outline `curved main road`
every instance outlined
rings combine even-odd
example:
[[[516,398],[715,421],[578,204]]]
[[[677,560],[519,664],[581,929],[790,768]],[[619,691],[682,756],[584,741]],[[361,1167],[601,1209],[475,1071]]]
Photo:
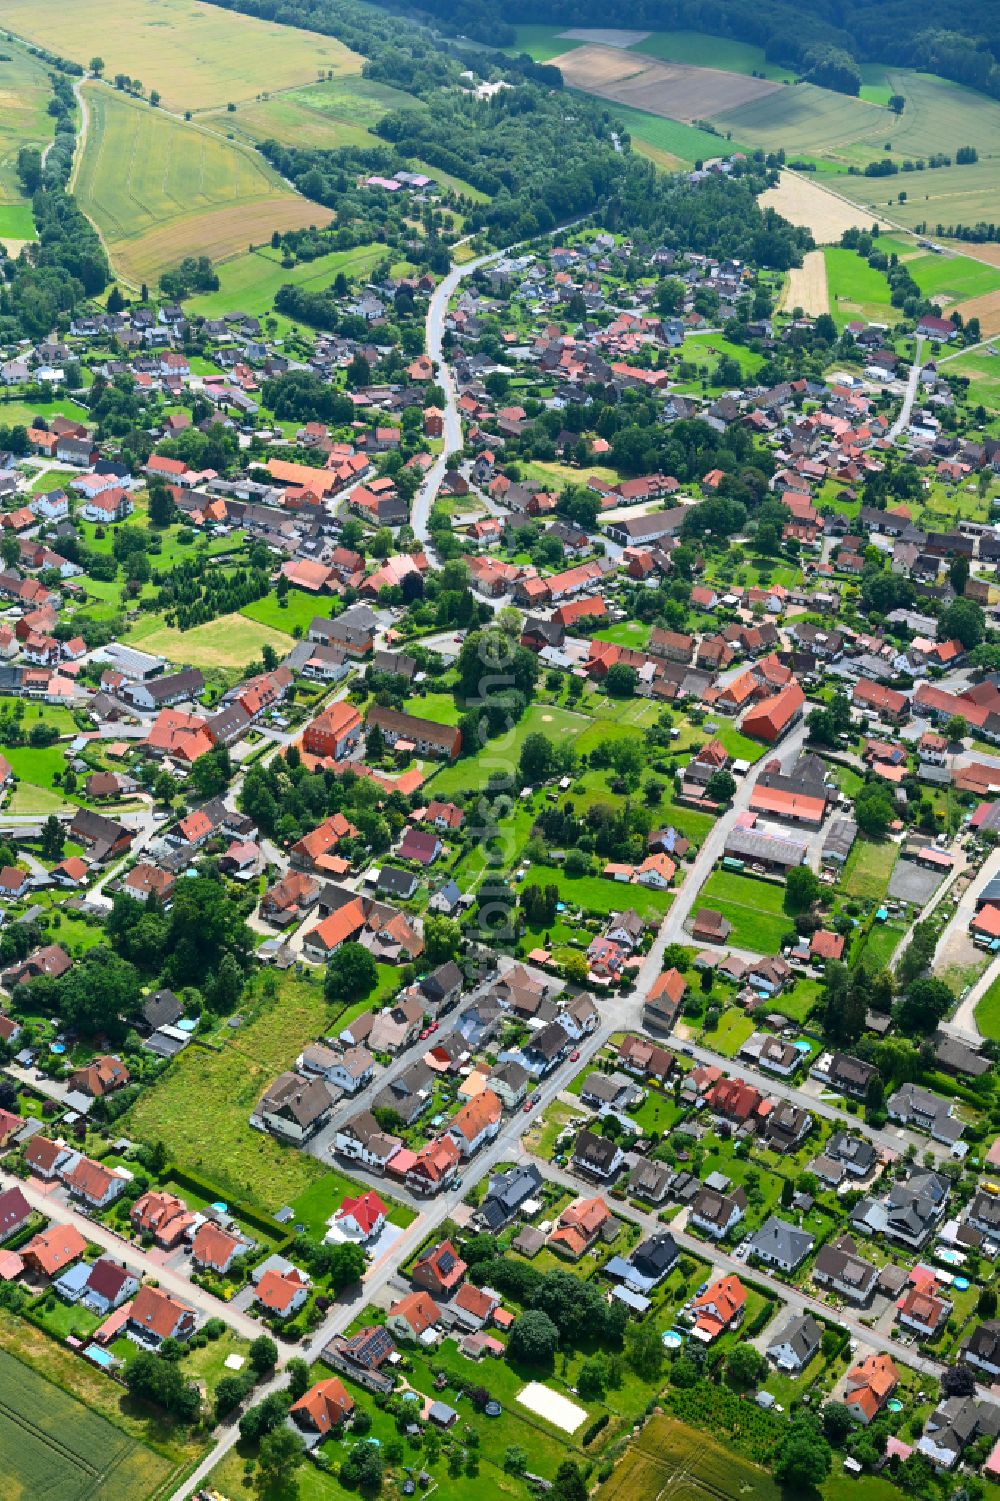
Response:
[[[426,322],[426,350],[438,373],[438,381],[445,393],[443,448],[414,499],[411,516],[411,525],[417,539],[426,546],[430,543],[429,515],[446,471],[446,457],[461,448],[463,443],[462,425],[457,403],[457,392],[452,371],[443,354],[444,325],[450,300],[462,280],[482,266],[502,257],[507,251],[497,251],[454,267],[435,288],[429,304]]]

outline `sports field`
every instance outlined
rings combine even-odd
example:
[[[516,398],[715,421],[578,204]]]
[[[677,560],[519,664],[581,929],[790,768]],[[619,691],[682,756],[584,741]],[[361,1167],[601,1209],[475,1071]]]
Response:
[[[384,246],[370,245],[332,253],[290,268],[281,266],[280,254],[267,246],[251,253],[244,253],[216,267],[220,282],[220,291],[194,296],[187,304],[189,313],[211,317],[220,315],[236,307],[257,315],[271,310],[277,290],[287,284],[306,287],[315,291],[325,289],[340,271],[352,279],[364,279],[385,254]]]
[[[373,146],[370,130],[388,111],[402,108],[419,110],[423,106],[414,96],[356,75],[315,84],[270,98],[244,102],[233,112],[226,111],[212,118],[213,125],[226,131],[235,131],[253,143],[273,138],[289,146],[331,149],[343,146]]]
[[[286,188],[258,155],[194,124],[186,124],[102,84],[88,83],[84,90],[88,115],[87,139],[74,186],[80,205],[101,232],[117,271],[128,282],[150,281],[195,250],[218,262],[253,243],[269,240],[272,230],[325,222],[330,214]]]
[[[87,66],[97,51],[103,56],[107,77],[120,72],[141,80],[147,89],[158,89],[165,103],[180,110],[218,107],[256,95],[314,81],[322,72],[359,73],[362,60],[334,38],[253,18],[193,0],[51,0],[8,0],[4,7],[3,23],[18,35]]]
[[[20,239],[29,238],[33,232],[29,205],[23,199],[16,173],[17,152],[25,145],[43,146],[53,138],[54,120],[47,112],[51,89],[44,64],[24,49],[6,41],[2,49],[4,56],[0,64],[0,235]],[[16,205],[16,211],[8,214],[3,205]]]
[[[172,1468],[168,1462],[6,1352],[0,1351],[0,1467],[5,1501],[33,1501],[45,1497],[66,1501],[100,1497],[102,1501],[140,1501],[166,1482]]]

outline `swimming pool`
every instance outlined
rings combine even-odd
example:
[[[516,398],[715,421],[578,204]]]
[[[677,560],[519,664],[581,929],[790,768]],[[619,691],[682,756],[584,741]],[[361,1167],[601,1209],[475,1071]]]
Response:
[[[674,1330],[668,1330],[663,1333],[661,1337],[663,1346],[668,1349],[677,1349],[681,1347],[683,1343],[683,1339],[680,1333]]]
[[[964,1261],[964,1255],[953,1248],[945,1247],[939,1249],[936,1253],[938,1259],[948,1265],[962,1265]]]
[[[897,1413],[903,1411],[903,1403],[899,1400],[895,1398],[891,1398],[887,1404],[888,1409],[893,1413]]]
[[[91,1342],[84,1350],[84,1356],[104,1370],[112,1370],[117,1362],[110,1352]]]
[[[967,1290],[970,1284],[968,1279],[962,1276],[956,1276],[953,1280],[953,1287],[957,1290]]]

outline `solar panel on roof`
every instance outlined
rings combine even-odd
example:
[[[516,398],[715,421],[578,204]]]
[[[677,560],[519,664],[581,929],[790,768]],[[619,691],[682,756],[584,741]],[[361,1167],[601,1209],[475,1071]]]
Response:
[[[455,1265],[455,1257],[451,1251],[446,1249],[439,1254],[439,1271],[445,1275],[448,1275]]]

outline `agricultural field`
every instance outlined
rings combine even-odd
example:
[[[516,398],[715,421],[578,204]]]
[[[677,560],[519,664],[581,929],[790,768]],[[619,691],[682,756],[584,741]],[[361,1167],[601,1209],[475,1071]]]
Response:
[[[771,90],[767,95],[739,105],[735,103],[704,113],[721,129],[728,130],[752,147],[770,151],[784,147],[787,153],[829,155],[864,138],[880,134],[886,139],[887,124],[894,119],[887,111],[858,99],[807,84]]]
[[[891,304],[889,285],[883,273],[869,266],[867,262],[853,251],[836,247],[827,247],[824,251],[827,273],[830,311],[839,328],[856,319],[893,324],[900,316]]]
[[[191,314],[213,317],[237,307],[259,316],[271,310],[276,295],[282,286],[289,284],[315,290],[324,290],[341,270],[348,278],[364,279],[385,254],[384,248],[376,245],[356,247],[346,251],[336,251],[290,268],[282,267],[279,254],[268,245],[251,252],[246,252],[216,267],[220,282],[219,291],[199,294],[189,299],[187,306]]]
[[[18,35],[87,66],[99,44],[108,77],[121,71],[160,91],[166,105],[179,110],[223,107],[229,102],[256,97],[261,91],[284,89],[311,82],[330,69],[336,74],[359,73],[362,60],[336,39],[297,28],[280,26],[192,0],[76,0],[69,8],[58,0],[12,0],[4,7],[4,24]]]
[[[24,199],[16,173],[17,152],[26,145],[44,146],[53,136],[54,121],[47,111],[51,88],[44,63],[25,50],[10,43],[4,43],[4,60],[0,62],[0,239],[31,239],[34,231],[30,206]]]
[[[612,101],[686,123],[707,118],[748,105],[781,90],[781,86],[744,75],[652,59],[614,47],[587,44],[551,60],[560,69],[567,85]]]
[[[10,1354],[0,1350],[0,1468],[4,1476],[4,1501],[24,1501],[49,1495],[62,1501],[79,1501],[99,1495],[102,1501],[138,1501],[158,1490],[170,1476],[170,1463]]]
[[[344,76],[266,98],[242,102],[234,112],[225,112],[210,118],[215,127],[228,133],[234,131],[254,143],[269,138],[298,147],[332,148],[349,145],[372,146],[371,129],[387,112],[401,108],[420,109],[422,103],[413,96],[383,84],[357,76]]]
[[[709,1501],[739,1495],[743,1501],[779,1501],[780,1490],[767,1472],[740,1458],[730,1445],[717,1441],[701,1430],[695,1430],[669,1417],[657,1416],[648,1424],[598,1492],[599,1501],[657,1501],[666,1494],[680,1501]]]
[[[825,259],[822,250],[813,250],[805,253],[802,268],[793,268],[789,271],[779,304],[780,310],[789,312],[800,307],[805,314],[815,317],[830,311]]]
[[[952,225],[990,219],[1000,192],[1000,157],[966,166],[955,166],[902,173],[889,177],[842,176],[835,179],[837,190],[908,228],[927,223],[929,233],[936,235],[938,224],[942,225],[942,232]],[[899,202],[899,192],[906,194],[905,202]]]
[[[693,166],[696,160],[718,156],[728,145],[711,132],[620,103],[614,103],[614,115],[628,132],[634,149],[649,158],[665,170],[676,170],[683,165]]]
[[[75,185],[80,205],[101,232],[117,271],[128,282],[151,281],[195,248],[218,262],[257,240],[269,240],[272,231],[326,221],[329,214],[285,188],[258,155],[197,126],[184,123],[101,84],[91,83],[85,89],[89,126]]]
[[[629,50],[666,61],[754,76],[781,83],[793,83],[794,75],[787,67],[767,60],[763,48],[750,43],[695,31],[652,32]]]
[[[279,654],[287,653],[292,643],[290,634],[249,619],[240,613],[233,613],[184,631],[165,625],[155,618],[143,623],[125,638],[142,650],[166,657],[169,661],[203,669],[243,667],[252,658],[259,655],[265,643],[272,645]]]
[[[818,245],[839,243],[845,231],[854,227],[869,229],[875,220],[871,214],[844,199],[808,177],[785,170],[781,172],[779,184],[760,195],[761,206],[773,208],[792,223],[808,228]],[[885,221],[878,219],[879,224],[884,226]],[[799,300],[798,305],[807,306]]]

